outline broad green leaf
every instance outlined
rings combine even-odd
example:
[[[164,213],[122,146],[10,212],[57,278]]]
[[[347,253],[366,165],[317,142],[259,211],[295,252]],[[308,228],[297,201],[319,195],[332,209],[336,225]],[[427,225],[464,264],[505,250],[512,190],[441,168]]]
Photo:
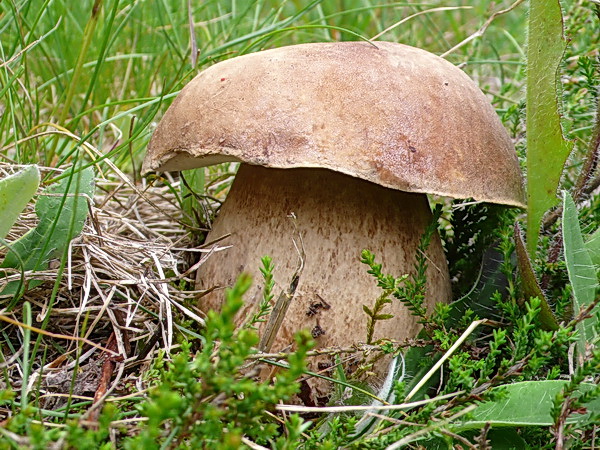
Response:
[[[475,409],[467,420],[457,427],[461,430],[480,427],[488,423],[494,426],[549,426],[553,424],[552,411],[554,398],[570,382],[561,380],[544,380],[540,381],[527,381],[496,387],[492,391],[499,392],[499,400],[485,402]],[[596,399],[586,405],[588,411],[584,414],[572,414],[566,421],[570,423],[587,420],[591,414],[600,414],[600,399]],[[580,387],[582,393],[594,389],[596,385],[589,383],[582,383]]]
[[[584,244],[575,203],[569,193],[565,191],[563,204],[562,223],[564,253],[569,279],[572,287],[574,304],[573,308],[576,315],[594,301],[598,283],[597,274],[590,255]],[[579,323],[577,327],[579,334],[578,348],[581,355],[585,353],[586,343],[595,343],[596,335],[594,330],[596,320],[594,316]]]
[[[557,190],[565,162],[572,148],[572,143],[564,140],[560,120],[560,92],[558,88],[558,70],[566,45],[563,33],[563,25],[561,8],[559,0],[530,0],[527,52],[526,124],[527,130],[527,191],[528,200],[527,223],[527,246],[529,254],[534,257],[537,246],[541,221],[545,212],[557,204]]]
[[[600,266],[600,228],[591,235],[585,243],[585,245],[589,253],[593,263],[596,266]]]
[[[4,178],[0,182],[0,239],[4,239],[22,211],[35,193],[39,185],[40,179],[40,174],[37,166],[33,165],[25,168],[17,173]]]
[[[47,188],[39,198],[36,204],[36,213],[39,219],[38,226],[10,245],[10,250],[0,267],[5,268],[14,268],[26,271],[41,271],[47,269],[49,261],[54,258],[61,258],[71,239],[81,233],[88,213],[87,197],[92,197],[94,190],[94,171],[90,168],[64,178],[57,183]],[[0,296],[14,296],[22,287],[20,282],[12,281],[0,292]],[[29,288],[39,285],[42,281],[31,279],[28,284]]]

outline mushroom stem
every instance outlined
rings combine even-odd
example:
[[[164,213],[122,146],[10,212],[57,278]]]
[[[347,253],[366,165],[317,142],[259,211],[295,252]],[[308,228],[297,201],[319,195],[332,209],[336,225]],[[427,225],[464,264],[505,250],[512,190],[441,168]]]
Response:
[[[363,305],[371,306],[382,293],[373,278],[359,261],[362,248],[374,252],[386,272],[397,276],[414,271],[415,253],[421,237],[432,218],[426,195],[403,192],[382,187],[373,183],[324,169],[301,168],[295,169],[274,169],[242,164],[208,238],[212,240],[230,233],[225,243],[232,245],[230,249],[212,254],[200,268],[197,281],[200,288],[231,285],[242,270],[253,275],[255,283],[238,318],[239,323],[254,311],[261,299],[263,284],[259,269],[261,256],[270,255],[274,260],[276,289],[287,290],[293,273],[297,270],[299,257],[293,241],[297,230],[302,236],[305,254],[305,264],[294,296],[273,346],[273,351],[283,350],[293,344],[293,334],[301,329],[310,329],[318,347],[347,346],[367,340],[367,318],[362,309]],[[435,235],[427,251],[429,260],[426,306],[448,301],[451,295],[446,262],[439,237]],[[396,299],[383,312],[395,315],[394,319],[379,321],[373,339],[386,337],[401,340],[414,337],[419,329],[417,319]],[[202,310],[219,309],[224,295],[218,290],[201,299]]]

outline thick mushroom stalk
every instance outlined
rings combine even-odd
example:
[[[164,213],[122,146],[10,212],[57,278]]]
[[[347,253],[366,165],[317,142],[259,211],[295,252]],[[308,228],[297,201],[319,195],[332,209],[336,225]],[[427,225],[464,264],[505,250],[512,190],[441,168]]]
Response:
[[[261,256],[269,255],[274,259],[276,287],[286,290],[298,265],[299,255],[292,240],[298,240],[295,230],[302,236],[305,256],[304,266],[295,295],[271,350],[278,351],[288,348],[293,341],[293,334],[302,328],[310,330],[319,347],[348,346],[367,340],[367,317],[361,306],[371,306],[383,293],[360,260],[361,249],[369,249],[375,253],[387,272],[397,276],[413,271],[417,246],[426,227],[431,223],[432,217],[426,196],[387,189],[376,184],[324,169],[270,169],[242,164],[231,189],[207,239],[211,241],[227,234],[232,235],[222,242],[233,246],[229,249],[212,254],[197,272],[200,287],[230,286],[243,270],[252,273],[256,284],[246,298],[245,308],[240,312],[240,321],[256,310],[261,299],[263,284],[259,269]],[[437,234],[428,248],[427,305],[448,301],[450,294],[447,265],[440,241]],[[395,318],[377,322],[374,339],[386,337],[401,340],[415,336],[419,328],[416,320],[399,300],[394,300],[383,312],[393,314]],[[202,298],[202,309],[219,309],[224,295],[218,290]]]

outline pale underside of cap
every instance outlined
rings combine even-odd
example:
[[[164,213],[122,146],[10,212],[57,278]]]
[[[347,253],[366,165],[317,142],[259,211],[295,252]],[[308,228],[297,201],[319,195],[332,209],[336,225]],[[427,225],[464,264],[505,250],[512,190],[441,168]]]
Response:
[[[202,72],[183,89],[159,123],[149,145],[142,172],[182,170],[230,161],[236,161],[276,168],[326,168],[395,189],[518,206],[524,206],[523,184],[514,146],[490,103],[474,82],[462,71],[445,60],[423,50],[400,44],[385,42],[342,42],[294,45],[242,56],[218,63]]]

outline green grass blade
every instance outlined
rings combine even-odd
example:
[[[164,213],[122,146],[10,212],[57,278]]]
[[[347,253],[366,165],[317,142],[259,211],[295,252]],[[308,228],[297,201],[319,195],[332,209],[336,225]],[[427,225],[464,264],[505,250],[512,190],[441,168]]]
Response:
[[[557,85],[559,65],[566,47],[566,43],[563,34],[563,25],[561,8],[559,0],[531,0],[530,4],[527,52],[526,124],[527,128],[527,193],[528,199],[527,222],[527,247],[531,258],[535,256],[541,221],[545,212],[557,204],[556,193],[564,165],[573,144],[564,139],[560,119],[560,97]]]
[[[197,197],[205,191],[205,173],[204,168],[187,170],[181,172],[184,181],[181,186],[182,208],[186,215],[186,221],[189,221],[189,225],[196,227],[200,226],[201,221],[203,219],[202,208]]]
[[[562,223],[565,261],[573,293],[573,307],[575,316],[595,300],[596,289],[598,285],[597,274],[592,262],[591,256],[585,246],[581,232],[576,205],[568,192],[564,191]],[[585,355],[586,345],[594,343],[597,337],[595,332],[596,318],[593,316],[577,324],[578,336],[578,349],[580,355]]]
[[[40,179],[40,174],[37,166],[32,165],[15,174],[0,180],[0,239],[4,239],[22,211],[35,193],[39,185]]]

